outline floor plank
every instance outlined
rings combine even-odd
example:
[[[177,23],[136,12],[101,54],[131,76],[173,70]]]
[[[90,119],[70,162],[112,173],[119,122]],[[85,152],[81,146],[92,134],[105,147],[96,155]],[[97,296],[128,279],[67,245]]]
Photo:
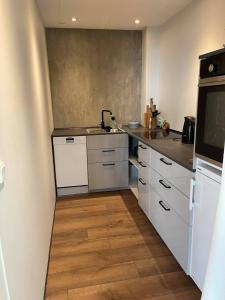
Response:
[[[183,271],[146,217],[140,209],[136,199],[129,190],[123,191],[85,195],[62,199],[57,201],[47,282],[46,300],[150,300],[175,300],[179,299],[186,300],[200,300],[200,292],[192,281]]]

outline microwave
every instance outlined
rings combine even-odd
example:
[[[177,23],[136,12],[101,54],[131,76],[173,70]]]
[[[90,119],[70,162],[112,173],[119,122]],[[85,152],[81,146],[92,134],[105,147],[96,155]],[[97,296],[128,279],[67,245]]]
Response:
[[[225,134],[225,49],[222,49],[200,56],[200,73],[198,97],[197,120],[196,130],[195,151],[196,156],[201,158],[220,167],[222,166],[224,150]]]

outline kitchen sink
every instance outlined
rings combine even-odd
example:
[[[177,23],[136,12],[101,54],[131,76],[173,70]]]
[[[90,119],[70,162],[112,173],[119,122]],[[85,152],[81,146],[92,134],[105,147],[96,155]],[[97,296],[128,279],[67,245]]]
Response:
[[[87,133],[92,134],[100,133],[104,133],[107,131],[101,128],[97,127],[95,128],[88,128],[86,129]]]
[[[87,128],[86,130],[88,134],[97,134],[112,133],[123,133],[124,131],[124,130],[117,128],[119,129],[110,129],[108,130],[97,127],[93,127],[91,128]]]

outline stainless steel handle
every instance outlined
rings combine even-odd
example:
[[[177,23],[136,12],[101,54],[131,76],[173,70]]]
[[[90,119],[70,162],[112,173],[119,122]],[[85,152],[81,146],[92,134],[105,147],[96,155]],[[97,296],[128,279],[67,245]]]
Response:
[[[160,161],[167,165],[172,165],[172,163],[171,162],[167,162],[164,158],[160,158]]]
[[[222,76],[217,76],[213,77],[203,78],[199,80],[199,87],[215,86],[220,85],[225,85],[225,77],[224,75]]]
[[[171,186],[170,186],[165,183],[164,182],[163,180],[159,180],[159,183],[165,187],[167,189],[171,189]]]
[[[162,200],[160,201],[159,202],[160,206],[166,211],[170,211],[171,209],[165,205],[165,204]]]
[[[142,167],[147,167],[142,161],[138,161],[139,165]]]
[[[115,149],[112,149],[108,150],[102,150],[103,153],[114,152],[115,152]]]
[[[147,150],[149,148],[142,146],[144,145],[139,145],[140,148],[144,150]]]
[[[193,209],[194,205],[194,195],[195,179],[193,178],[191,178],[190,186],[190,190],[189,205],[189,210],[191,211]]]
[[[106,166],[114,166],[116,164],[114,163],[104,163],[101,165]]]
[[[145,183],[142,178],[137,179],[139,180],[139,181],[142,185],[146,185],[146,181]]]

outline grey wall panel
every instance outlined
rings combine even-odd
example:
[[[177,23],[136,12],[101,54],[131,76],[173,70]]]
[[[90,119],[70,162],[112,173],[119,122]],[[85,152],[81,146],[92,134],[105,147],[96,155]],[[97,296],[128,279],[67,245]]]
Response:
[[[118,121],[124,124],[132,120],[140,120],[141,77],[142,31],[102,30],[68,29],[46,29],[51,88],[53,105],[54,123],[55,127],[94,126],[100,122],[100,113],[101,109],[106,108],[112,110]]]

